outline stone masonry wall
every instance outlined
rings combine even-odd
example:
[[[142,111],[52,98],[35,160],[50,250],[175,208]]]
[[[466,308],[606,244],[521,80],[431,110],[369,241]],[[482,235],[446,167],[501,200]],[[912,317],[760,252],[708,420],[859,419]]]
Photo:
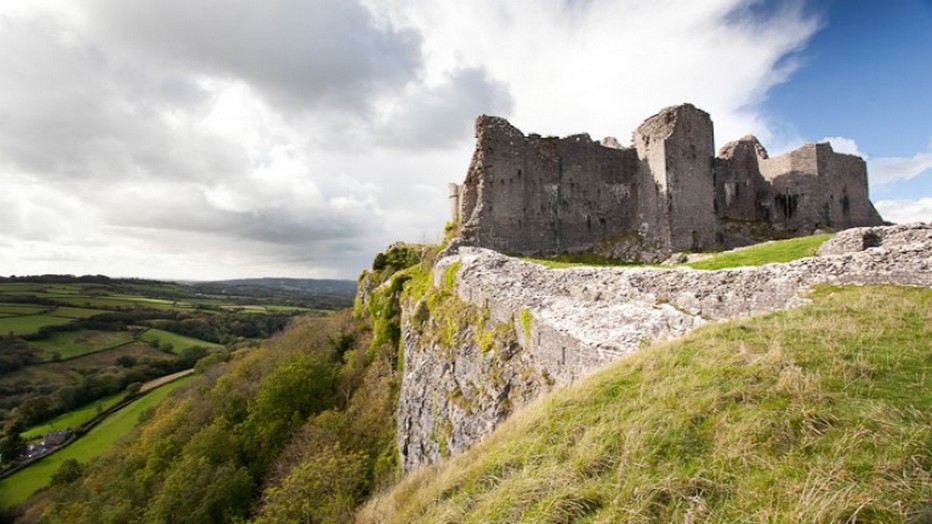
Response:
[[[634,221],[637,186],[634,151],[601,146],[583,134],[560,139],[525,135],[502,119],[493,117],[480,117],[477,123],[478,146],[460,194],[460,212],[464,234],[479,244],[503,252],[545,252],[552,253],[582,250],[610,234],[630,228]]]
[[[451,200],[459,205],[453,219],[461,222],[462,243],[504,252],[528,255],[591,252],[611,258],[656,262],[677,251],[702,251],[742,245],[775,237],[809,234],[816,229],[879,225],[883,222],[868,198],[866,166],[861,158],[835,153],[829,144],[812,144],[772,159],[753,136],[729,144],[714,158],[714,131],[710,115],[688,104],[666,108],[646,120],[633,134],[632,147],[621,147],[614,138],[596,142],[584,134],[561,138],[526,135],[500,117],[480,116],[476,126],[477,146],[463,186],[451,188]]]

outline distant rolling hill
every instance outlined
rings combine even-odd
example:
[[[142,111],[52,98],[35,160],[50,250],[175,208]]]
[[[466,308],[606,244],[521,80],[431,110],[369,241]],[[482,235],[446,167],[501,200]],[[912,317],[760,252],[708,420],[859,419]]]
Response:
[[[271,300],[277,303],[305,307],[333,310],[351,306],[356,292],[356,282],[348,280],[281,278],[251,278],[219,281],[188,283],[194,291],[205,295],[248,298],[254,300]]]
[[[192,283],[193,287],[214,292],[234,292],[238,294],[253,294],[248,291],[260,293],[264,290],[269,291],[288,292],[315,295],[330,295],[343,296],[351,298],[355,295],[357,282],[350,280],[314,279],[280,278],[251,278],[249,279],[239,279]]]

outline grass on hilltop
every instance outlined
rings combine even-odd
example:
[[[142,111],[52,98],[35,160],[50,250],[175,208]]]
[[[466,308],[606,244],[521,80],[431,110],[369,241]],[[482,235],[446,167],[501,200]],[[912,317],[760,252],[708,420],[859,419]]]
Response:
[[[697,269],[712,270],[743,266],[756,266],[768,263],[784,263],[807,257],[815,256],[819,247],[833,235],[831,233],[767,242],[726,252],[708,255],[700,260],[683,265]],[[564,254],[549,258],[541,258],[521,257],[524,260],[555,269],[584,266],[621,266],[666,267],[659,264],[643,264],[620,261],[587,254]]]
[[[769,263],[784,263],[808,257],[816,256],[818,248],[826,241],[833,236],[831,233],[766,242],[747,247],[713,255],[684,265],[697,269],[712,270],[743,266],[757,266]]]
[[[582,253],[576,253],[574,254],[563,254],[547,258],[522,257],[522,260],[539,264],[550,268],[557,269],[582,266],[642,266],[646,264],[628,262],[601,257],[594,255]]]
[[[762,317],[712,324],[681,339],[641,350],[582,382],[539,399],[504,423],[493,435],[464,454],[409,476],[390,492],[371,501],[360,513],[360,522],[635,522],[929,522],[932,508],[932,290],[891,287],[821,288],[811,305]]]

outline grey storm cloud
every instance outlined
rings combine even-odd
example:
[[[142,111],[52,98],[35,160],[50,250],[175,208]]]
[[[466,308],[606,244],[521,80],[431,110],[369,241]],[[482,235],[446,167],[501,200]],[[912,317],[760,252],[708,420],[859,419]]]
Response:
[[[421,63],[419,38],[416,33],[377,26],[369,12],[355,0],[197,0],[165,0],[157,2],[146,0],[97,0],[91,3],[95,30],[139,51],[199,72],[242,79],[259,90],[267,100],[290,111],[330,106],[358,111],[365,109],[375,93],[403,86],[416,75]]]
[[[209,182],[242,174],[252,167],[242,144],[193,126],[173,127],[165,115],[176,114],[192,119],[208,111],[216,96],[208,80],[241,81],[287,119],[300,116],[314,135],[308,141],[327,145],[366,142],[389,148],[447,148],[468,137],[473,117],[482,112],[509,113],[512,103],[507,87],[479,68],[454,69],[440,85],[426,87],[419,75],[422,66],[419,34],[382,25],[358,2],[349,0],[191,1],[91,0],[84,6],[86,23],[73,28],[51,15],[0,19],[0,115],[5,123],[0,130],[0,162],[7,161],[33,176],[89,180],[153,178]],[[387,114],[373,114],[374,101],[390,99],[395,109]]]
[[[447,169],[443,154],[469,143],[474,117],[481,112],[510,113],[513,103],[508,86],[473,64],[428,71],[421,30],[394,26],[356,0],[162,0],[86,0],[58,10],[37,5],[0,13],[0,172],[6,192],[0,195],[0,249],[23,260],[94,264],[94,257],[79,256],[82,245],[102,245],[128,262],[135,245],[171,266],[180,252],[199,260],[205,248],[231,260],[309,261],[332,274],[344,274],[347,262],[362,264],[400,228],[419,228],[420,216],[396,198],[399,191],[426,182]],[[443,195],[425,209],[443,208]],[[373,151],[373,158],[359,156],[360,146]],[[423,166],[422,149],[432,158],[430,167]]]
[[[4,122],[0,130],[0,158],[35,176],[90,180],[156,175],[162,177],[188,179],[234,170],[245,160],[235,145],[216,137],[194,131],[179,135],[164,124],[161,114],[167,111],[188,109],[206,99],[206,94],[186,77],[169,72],[153,72],[139,66],[116,61],[91,42],[78,38],[67,41],[53,19],[0,19],[0,67],[4,80],[0,85],[0,114]]]
[[[122,227],[153,230],[158,229],[215,235],[233,239],[261,241],[270,244],[290,245],[350,238],[373,232],[379,232],[379,228],[371,223],[370,217],[356,209],[348,210],[336,209],[325,204],[310,206],[290,205],[281,207],[265,206],[242,210],[223,209],[212,205],[197,188],[188,185],[177,187],[169,199],[127,199],[111,201],[103,212],[108,222]],[[151,200],[161,200],[158,204]]]
[[[379,130],[380,143],[395,147],[410,148],[446,148],[471,136],[474,117],[484,112],[500,115],[511,113],[513,101],[506,85],[491,78],[485,70],[480,68],[468,68],[455,71],[444,83],[432,88],[422,88],[415,94],[406,98],[406,102]]]

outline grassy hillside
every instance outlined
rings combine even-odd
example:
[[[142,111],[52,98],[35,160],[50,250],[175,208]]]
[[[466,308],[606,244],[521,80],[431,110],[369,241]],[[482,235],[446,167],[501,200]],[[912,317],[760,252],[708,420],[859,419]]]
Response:
[[[125,393],[117,393],[102,398],[60,415],[52,419],[47,422],[28,429],[21,434],[24,439],[30,440],[42,437],[48,432],[64,430],[70,428],[75,428],[92,419],[101,411],[105,410],[116,404],[125,398]]]
[[[410,476],[390,492],[369,502],[358,518],[363,522],[929,522],[932,516],[932,290],[890,287],[821,288],[810,306],[757,318],[710,325],[684,338],[640,351],[574,386],[539,400],[504,423],[491,437],[463,455]]]
[[[163,345],[170,344],[173,352],[179,353],[185,349],[193,347],[216,348],[222,347],[221,345],[194,338],[154,328],[150,328],[143,333],[140,339],[150,344],[154,343]]]
[[[181,379],[148,394],[109,416],[101,423],[68,447],[0,481],[0,508],[7,508],[23,502],[31,494],[49,483],[61,464],[70,458],[84,463],[100,455],[110,448],[119,439],[127,434],[139,423],[140,415],[145,411],[159,404],[170,393],[191,379]]]
[[[756,266],[771,263],[782,263],[816,255],[819,247],[826,241],[833,236],[831,233],[766,242],[739,249],[713,255],[686,265],[695,269],[714,270],[742,266]]]
[[[789,239],[770,241],[721,253],[710,254],[700,259],[684,265],[697,269],[713,270],[743,266],[755,266],[771,263],[784,263],[816,255],[819,247],[833,235],[829,233]],[[525,260],[556,269],[581,266],[661,266],[657,264],[640,264],[608,259],[588,254],[565,254],[544,259],[525,257]]]

